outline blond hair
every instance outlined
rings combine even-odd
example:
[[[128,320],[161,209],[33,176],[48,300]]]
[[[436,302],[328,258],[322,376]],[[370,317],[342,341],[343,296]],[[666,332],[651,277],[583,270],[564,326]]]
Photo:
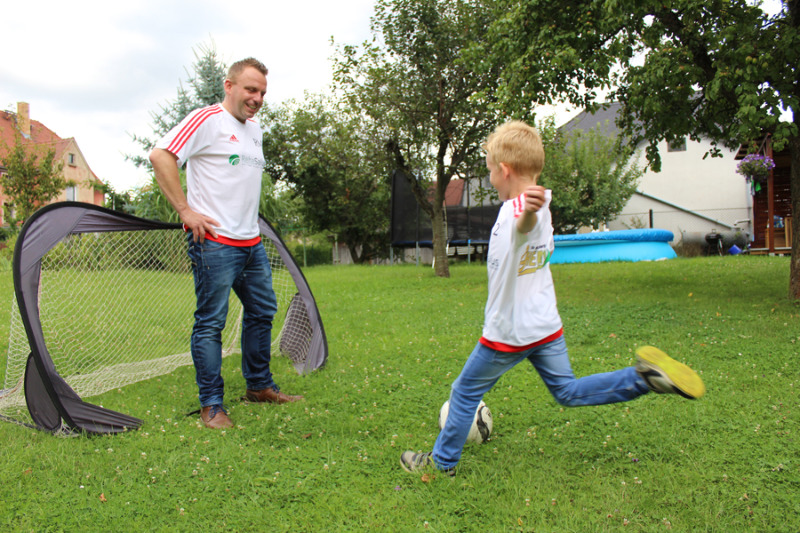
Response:
[[[246,68],[251,67],[256,69],[265,76],[268,74],[268,69],[262,62],[254,58],[250,57],[238,61],[232,64],[229,68],[227,74],[227,79],[235,83],[237,76],[242,73]]]
[[[521,121],[511,121],[497,127],[493,133],[489,136],[483,146],[491,161],[496,165],[503,163],[509,166],[518,174],[536,178],[541,174],[544,164],[544,150],[541,138],[537,130]]]

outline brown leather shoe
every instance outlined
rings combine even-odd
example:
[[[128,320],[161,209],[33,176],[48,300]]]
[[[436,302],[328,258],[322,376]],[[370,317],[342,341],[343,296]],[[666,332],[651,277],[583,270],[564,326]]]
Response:
[[[263,402],[280,404],[296,402],[304,399],[303,395],[288,395],[282,392],[277,391],[271,388],[260,390],[253,390],[247,389],[246,392],[245,399],[250,402],[254,402],[263,403]]]
[[[218,405],[213,405],[211,406],[202,407],[200,413],[202,422],[207,428],[216,429],[221,429],[233,427],[233,423],[222,406]]]

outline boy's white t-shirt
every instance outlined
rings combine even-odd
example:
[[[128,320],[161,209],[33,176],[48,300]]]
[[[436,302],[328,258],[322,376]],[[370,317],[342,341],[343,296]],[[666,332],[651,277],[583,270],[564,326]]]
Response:
[[[550,259],[554,249],[552,219],[549,207],[553,191],[546,190],[544,204],[537,213],[537,224],[528,234],[522,234],[517,229],[516,223],[524,204],[524,195],[503,202],[490,238],[488,254],[488,293],[482,342],[486,340],[511,347],[525,347],[546,339],[561,331],[562,323],[557,307],[554,285],[550,269]]]
[[[262,174],[265,162],[262,150],[262,129],[253,119],[242,123],[218,103],[192,112],[157,143],[156,147],[167,150],[178,158],[178,167],[187,162],[187,201],[191,209],[219,221],[221,226],[214,228],[220,236],[236,240],[248,240],[259,236],[258,213]]]

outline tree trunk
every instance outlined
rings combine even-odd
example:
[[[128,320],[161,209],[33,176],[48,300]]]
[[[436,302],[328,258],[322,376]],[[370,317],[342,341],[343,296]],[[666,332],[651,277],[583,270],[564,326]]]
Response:
[[[791,165],[790,172],[792,215],[792,230],[790,280],[790,299],[795,300],[800,300],[800,230],[800,219],[800,176],[800,135],[797,135],[790,140],[790,151]],[[800,116],[795,111],[794,121],[800,130]]]
[[[444,207],[440,204],[435,202],[433,206],[433,215],[431,219],[433,236],[434,269],[436,276],[450,278],[449,264],[446,247],[447,247],[447,231],[444,218]]]
[[[351,262],[354,264],[361,264],[363,260],[363,257],[359,255],[359,251],[356,245],[353,245],[349,243],[347,245],[351,258]]]

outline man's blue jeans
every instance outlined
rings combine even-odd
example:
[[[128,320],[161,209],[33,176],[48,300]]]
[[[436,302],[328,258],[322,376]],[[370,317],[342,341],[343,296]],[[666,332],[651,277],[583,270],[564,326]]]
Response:
[[[555,340],[522,352],[511,353],[499,352],[478,343],[466,362],[461,373],[452,385],[448,418],[444,427],[438,436],[433,449],[433,458],[439,469],[450,469],[458,463],[478,405],[486,392],[490,390],[504,373],[525,359],[531,362],[557,402],[566,406],[586,406],[628,401],[648,392],[649,388],[636,372],[634,366],[615,371],[576,378],[571,369],[564,336]]]
[[[189,245],[188,254],[192,263],[197,301],[194,326],[191,337],[191,352],[195,368],[200,402],[203,407],[223,403],[224,385],[221,374],[222,354],[221,336],[226,322],[230,292],[232,288],[243,305],[243,322],[241,339],[242,371],[248,390],[277,389],[270,370],[272,321],[277,309],[276,297],[272,287],[272,272],[264,247],[260,244],[249,247],[237,247],[206,240],[202,243],[194,241],[190,232],[188,238]]]

